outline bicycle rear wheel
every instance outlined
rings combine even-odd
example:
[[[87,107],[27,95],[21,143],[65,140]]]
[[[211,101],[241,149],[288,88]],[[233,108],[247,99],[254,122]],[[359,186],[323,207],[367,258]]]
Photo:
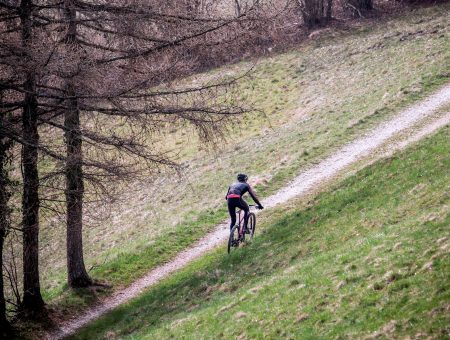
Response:
[[[228,242],[228,245],[227,250],[229,254],[233,248],[236,248],[237,250],[239,243],[239,225],[235,225],[231,230]]]
[[[252,240],[255,232],[256,226],[256,217],[254,213],[250,213],[248,219],[247,228],[249,235],[250,240]]]

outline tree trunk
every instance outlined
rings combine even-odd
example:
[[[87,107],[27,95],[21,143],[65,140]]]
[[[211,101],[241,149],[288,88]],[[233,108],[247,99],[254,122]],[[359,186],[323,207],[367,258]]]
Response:
[[[23,129],[23,138],[25,142],[22,155],[23,171],[23,197],[22,201],[23,219],[23,275],[24,277],[23,284],[24,292],[22,309],[32,312],[41,310],[44,304],[40,291],[39,270],[38,241],[39,239],[39,196],[38,192],[39,186],[38,165],[38,148],[39,138],[37,126],[37,101],[35,93],[35,77],[34,70],[30,66],[30,70],[26,72],[26,80],[24,85],[25,95],[22,119]],[[30,49],[30,43],[32,27],[31,16],[32,4],[30,0],[22,0],[21,5],[22,41],[22,45],[26,54]]]
[[[8,202],[10,193],[9,186],[9,179],[6,167],[7,158],[7,153],[10,145],[6,139],[0,134],[0,339],[7,338],[10,332],[10,325],[6,316],[6,303],[4,293],[3,270],[3,253],[4,241],[9,224],[9,215],[10,211],[8,207]],[[3,113],[0,113],[0,128],[4,126],[3,119]]]
[[[324,3],[325,0],[303,0],[301,12],[302,12],[303,20],[307,28],[311,28],[322,25],[323,23],[327,21],[327,15]]]
[[[44,304],[40,293],[39,270],[38,242],[39,238],[39,196],[38,192],[39,186],[39,181],[37,165],[38,159],[38,152],[37,148],[38,142],[37,119],[37,104],[34,95],[34,75],[27,75],[27,79],[25,89],[27,91],[23,113],[23,137],[26,143],[23,147],[22,161],[23,165],[23,198],[22,202],[23,218],[23,272],[24,278],[23,282],[24,286],[23,307],[28,310],[39,310]]]
[[[0,339],[7,338],[10,332],[11,328],[6,316],[6,303],[4,293],[3,270],[3,251],[4,241],[6,234],[6,229],[7,221],[6,216],[7,210],[7,199],[5,200],[4,182],[3,173],[0,182]],[[0,170],[3,172],[3,169]],[[2,161],[0,158],[0,162]]]
[[[67,156],[65,173],[66,177],[67,228],[67,254],[68,276],[68,282],[71,287],[85,287],[93,283],[86,272],[83,256],[82,227],[84,185],[83,181],[82,158],[82,142],[80,134],[80,115],[77,106],[76,99],[70,99],[69,109],[65,112],[64,121],[66,130],[65,135],[66,140]],[[68,91],[69,96],[74,95],[73,87],[69,86]]]
[[[85,287],[91,285],[92,281],[89,276],[85,268],[83,253],[82,230],[83,205],[84,185],[83,181],[82,156],[82,140],[80,130],[80,114],[76,97],[76,93],[72,78],[67,80],[68,108],[65,112],[64,116],[65,136],[67,158],[65,171],[66,181],[67,229],[67,252],[68,284],[72,287]],[[64,4],[65,17],[69,25],[66,40],[68,46],[68,50],[73,52],[76,41],[76,12],[72,5],[72,1],[66,0]]]
[[[327,0],[327,1],[326,18],[328,22],[331,21],[332,17],[332,6],[333,0]]]

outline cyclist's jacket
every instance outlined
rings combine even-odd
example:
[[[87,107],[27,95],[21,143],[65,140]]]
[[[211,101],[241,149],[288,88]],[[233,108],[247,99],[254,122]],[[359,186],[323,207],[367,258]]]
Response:
[[[236,182],[231,185],[228,190],[226,197],[226,199],[231,198],[241,198],[245,193],[249,192],[250,195],[255,202],[259,205],[260,205],[260,203],[255,193],[249,184],[245,182]]]

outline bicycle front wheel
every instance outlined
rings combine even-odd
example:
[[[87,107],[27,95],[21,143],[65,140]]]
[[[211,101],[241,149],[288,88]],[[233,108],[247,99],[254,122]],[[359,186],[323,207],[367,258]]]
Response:
[[[228,242],[228,245],[227,250],[229,254],[233,248],[237,248],[239,244],[239,225],[235,225],[231,230]]]
[[[256,217],[254,213],[250,213],[248,219],[247,228],[249,235],[250,240],[252,240],[255,232],[256,226]]]

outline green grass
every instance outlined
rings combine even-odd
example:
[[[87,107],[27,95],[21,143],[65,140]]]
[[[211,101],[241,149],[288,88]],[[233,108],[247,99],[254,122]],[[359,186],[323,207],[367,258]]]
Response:
[[[151,246],[142,247],[139,253],[132,253],[126,252],[120,253],[106,265],[102,265],[92,268],[91,275],[96,279],[117,287],[123,285],[129,285],[138,277],[152,268],[171,259],[177,253],[183,250],[190,245],[196,240],[204,235],[209,226],[216,225],[225,219],[227,216],[224,211],[210,211],[195,220],[185,224],[177,231],[171,231],[166,234],[163,242],[156,242],[151,244]],[[63,291],[67,291],[67,286],[63,285],[60,290],[55,290],[47,292],[46,299],[59,298],[58,304],[61,309],[65,304],[68,312],[73,308],[74,300],[69,297],[69,302],[65,301],[68,297]],[[85,302],[75,299],[76,303],[86,305],[92,302],[90,294],[91,289],[80,289],[75,296],[79,296],[82,300],[87,299]],[[108,293],[108,289],[104,289],[97,290],[97,293]]]
[[[112,207],[113,217],[88,224],[84,229],[85,259],[93,277],[113,285],[112,289],[71,291],[66,287],[65,225],[53,219],[42,221],[41,242],[41,269],[43,293],[51,308],[58,310],[64,316],[83,308],[94,300],[139,278],[155,266],[168,260],[183,248],[188,246],[226,216],[223,196],[226,188],[238,172],[247,172],[261,197],[274,192],[311,164],[329,155],[344,144],[405,107],[419,100],[449,80],[450,52],[448,17],[450,6],[446,4],[416,11],[403,17],[392,18],[380,23],[370,23],[364,28],[334,33],[317,41],[309,41],[286,53],[258,60],[251,76],[239,84],[242,99],[248,98],[266,113],[251,112],[230,128],[229,136],[220,148],[212,151],[202,147],[188,128],[162,130],[159,137],[165,141],[167,148],[178,148],[180,160],[185,168],[183,179],[174,179],[174,173],[162,173],[155,179],[133,183],[121,202]],[[252,65],[254,61],[239,63],[183,80],[187,82],[217,77],[221,74],[240,74]]]
[[[450,198],[449,194],[450,172],[450,127],[446,126],[437,134],[402,152],[362,170],[329,190],[307,201],[300,200],[260,215],[257,236],[253,243],[227,256],[224,247],[205,256],[146,292],[138,298],[106,315],[76,335],[76,339],[121,338],[146,339],[165,338],[358,338],[377,334],[387,338],[411,336],[445,338],[449,333],[450,269],[449,241],[450,233]]]

